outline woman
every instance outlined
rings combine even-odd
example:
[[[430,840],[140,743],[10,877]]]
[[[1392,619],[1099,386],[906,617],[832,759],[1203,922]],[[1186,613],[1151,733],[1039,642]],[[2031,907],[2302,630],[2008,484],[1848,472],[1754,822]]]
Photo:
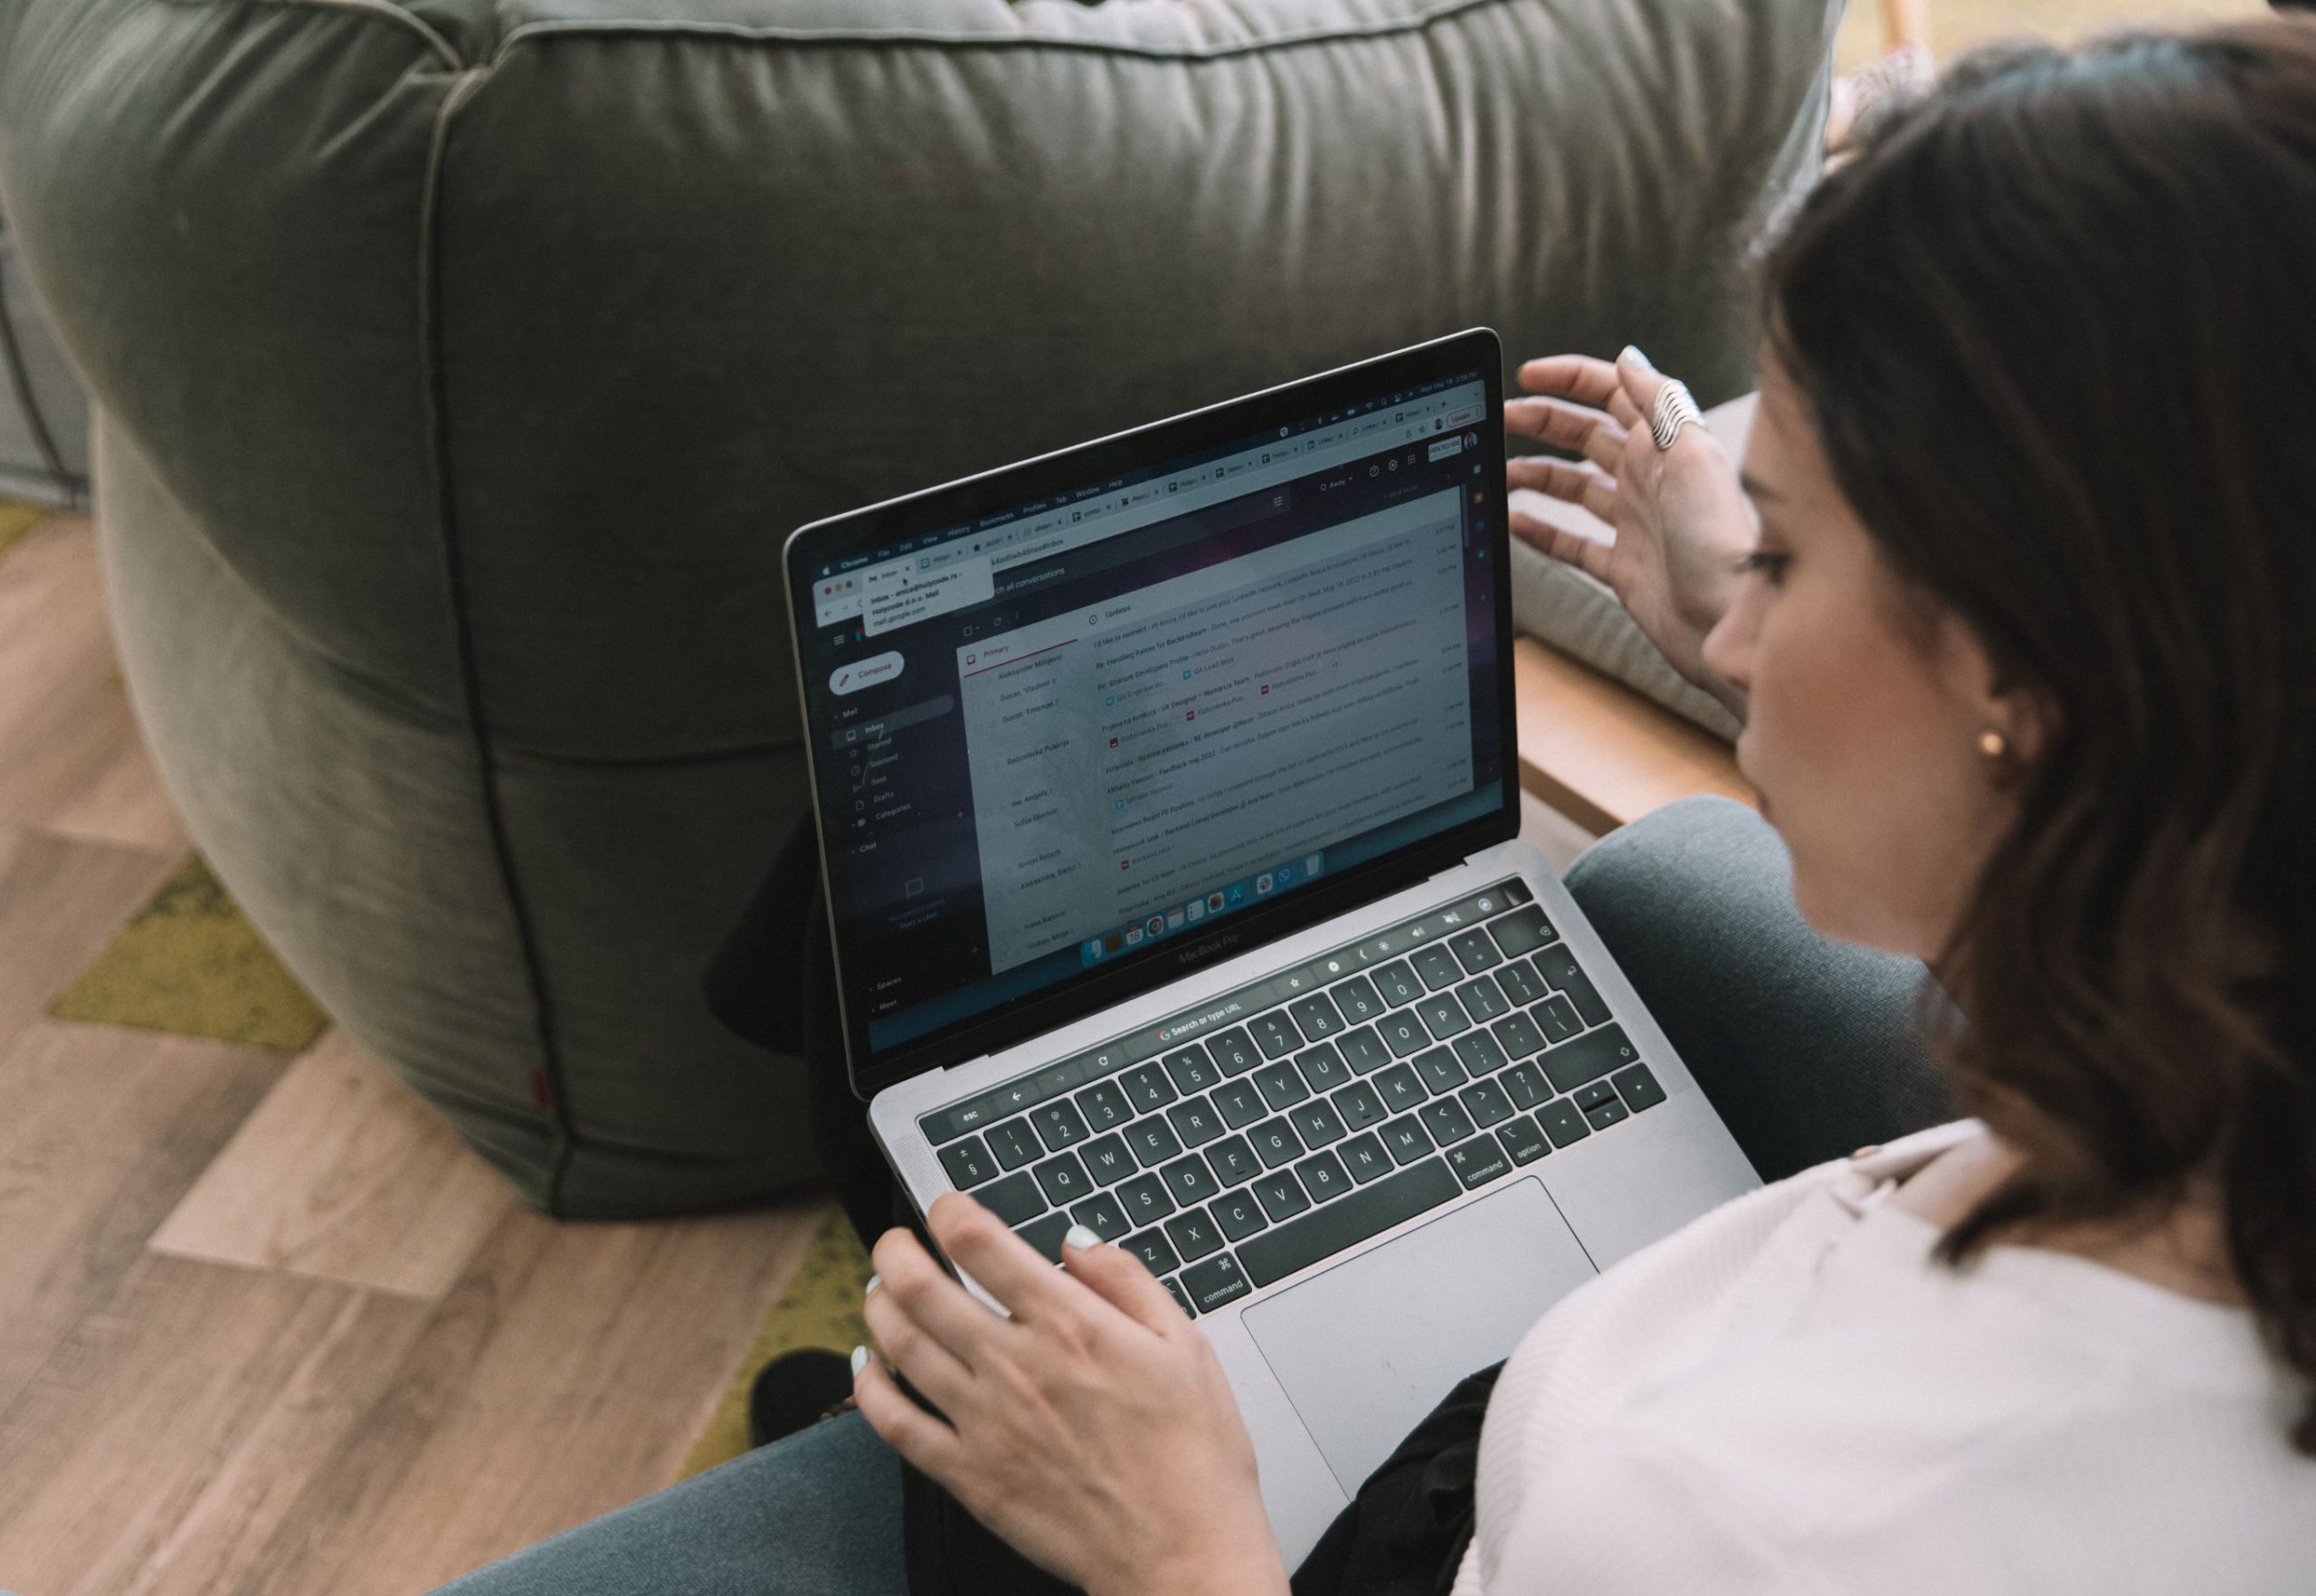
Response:
[[[1981,56],[1865,134],[1863,153],[1815,192],[1770,261],[1761,407],[1741,478],[1700,426],[1650,436],[1663,379],[1638,356],[1533,362],[1510,424],[1583,458],[1516,463],[1513,480],[1587,504],[1618,528],[1613,549],[1522,533],[1606,577],[1675,664],[1743,714],[1740,760],[1791,853],[1793,898],[1819,932],[1927,961],[1968,1021],[1937,1040],[1969,1119],[1764,1187],[1618,1266],[1548,1313],[1504,1369],[1479,1444],[1476,1532],[1453,1572],[1457,1592],[1895,1591],[2277,1591],[2316,1584],[2316,26],[2277,22]],[[1258,1496],[1253,1455],[1208,1345],[1129,1253],[1088,1243],[1054,1271],[964,1196],[947,1196],[928,1217],[939,1244],[1013,1310],[1004,1320],[971,1300],[905,1231],[880,1240],[856,1392],[866,1423],[1036,1562],[1100,1596],[1286,1591]],[[890,1452],[846,1418],[477,1577],[470,1590],[898,1590]],[[901,1392],[887,1358],[944,1411],[937,1419]]]

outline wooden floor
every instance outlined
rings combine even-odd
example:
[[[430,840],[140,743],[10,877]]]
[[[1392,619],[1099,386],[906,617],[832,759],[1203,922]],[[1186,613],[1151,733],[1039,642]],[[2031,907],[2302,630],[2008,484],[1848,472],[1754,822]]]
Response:
[[[43,1009],[181,860],[189,845],[136,736],[106,629],[90,527],[58,517],[0,559],[0,1589],[33,1596],[400,1596],[419,1591],[668,1483],[821,1217],[807,1207],[650,1225],[556,1224],[531,1213],[360,1049],[335,1031],[302,1056],[44,1018]]]
[[[353,1041],[335,1030],[302,1056],[43,1017],[43,1010],[174,869],[190,846],[138,739],[110,646],[90,525],[58,517],[0,559],[0,1591],[55,1596],[407,1596],[669,1483],[821,1221],[817,1207],[646,1225],[557,1224],[521,1208],[489,1171]],[[1528,833],[1563,863],[1588,838],[1530,800]]]

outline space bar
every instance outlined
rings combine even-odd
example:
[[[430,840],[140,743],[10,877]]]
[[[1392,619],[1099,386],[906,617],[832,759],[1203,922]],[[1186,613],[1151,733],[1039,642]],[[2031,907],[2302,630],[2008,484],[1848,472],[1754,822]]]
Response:
[[[1241,1268],[1255,1287],[1264,1287],[1459,1195],[1462,1186],[1442,1159],[1433,1158],[1358,1191],[1334,1203],[1242,1243],[1237,1249]]]

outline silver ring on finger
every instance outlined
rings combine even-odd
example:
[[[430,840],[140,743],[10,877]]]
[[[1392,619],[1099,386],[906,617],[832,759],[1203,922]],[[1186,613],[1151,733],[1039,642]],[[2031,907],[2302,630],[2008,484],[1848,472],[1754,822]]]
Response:
[[[1661,451],[1671,449],[1683,427],[1693,423],[1703,425],[1703,418],[1686,385],[1675,379],[1666,381],[1661,390],[1648,420],[1655,447]]]

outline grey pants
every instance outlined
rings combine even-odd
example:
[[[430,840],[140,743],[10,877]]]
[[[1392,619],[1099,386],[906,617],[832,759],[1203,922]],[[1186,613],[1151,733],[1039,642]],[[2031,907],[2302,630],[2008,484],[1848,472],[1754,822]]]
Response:
[[[1698,799],[1670,806],[1600,841],[1570,871],[1567,883],[1765,1180],[1951,1116],[1948,1095],[1916,1040],[1913,1010],[1925,978],[1920,964],[1824,942],[1807,929],[1792,905],[1786,858],[1772,831],[1747,809],[1723,800]],[[898,1462],[856,1414],[829,1421],[517,1554],[447,1588],[467,1596],[905,1596]]]

